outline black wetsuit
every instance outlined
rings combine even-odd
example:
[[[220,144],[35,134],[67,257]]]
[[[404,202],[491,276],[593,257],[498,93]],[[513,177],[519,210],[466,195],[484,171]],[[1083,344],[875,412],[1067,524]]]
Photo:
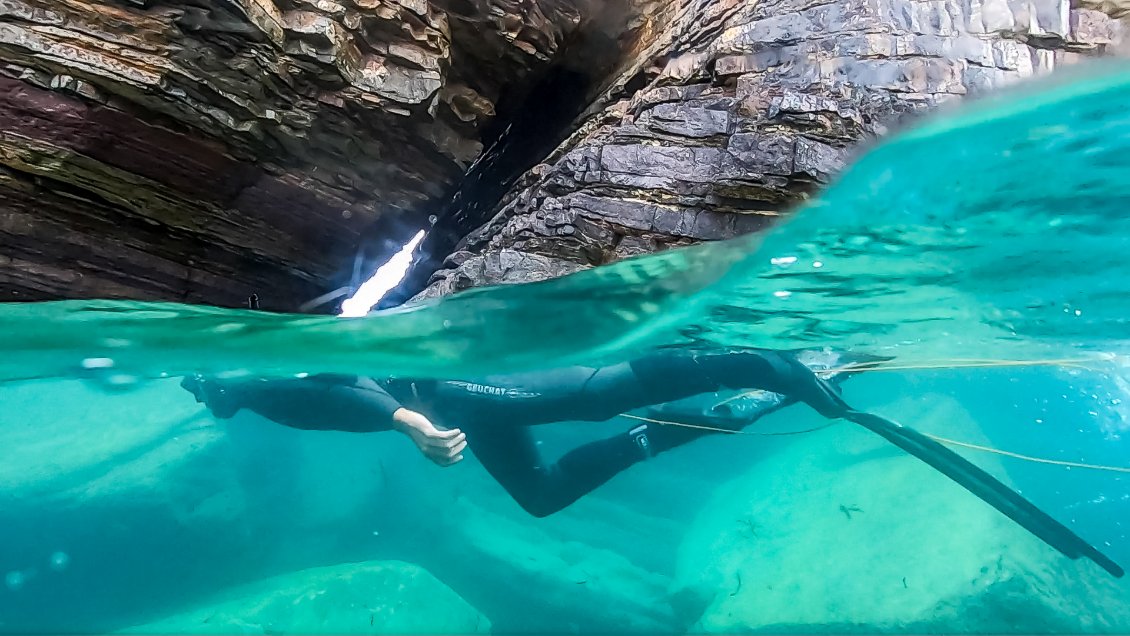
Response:
[[[788,353],[758,350],[745,350],[720,354],[696,354],[680,351],[659,353],[629,362],[600,368],[572,367],[463,380],[372,379],[322,374],[301,379],[253,380],[225,384],[225,390],[234,400],[235,408],[247,408],[286,426],[303,429],[366,432],[391,430],[392,414],[401,407],[422,413],[440,426],[462,429],[477,459],[526,511],[536,516],[546,516],[564,508],[639,460],[704,436],[709,431],[671,426],[636,426],[629,432],[580,446],[550,465],[543,462],[529,426],[564,421],[604,421],[629,411],[724,389],[762,389],[791,397],[766,401],[758,410],[737,419],[718,412],[700,414],[712,424],[733,429],[748,424],[764,414],[794,400],[806,401],[824,414],[835,417],[835,403],[824,395],[827,386],[818,382],[812,372]],[[696,416],[692,408],[679,412],[680,422]]]

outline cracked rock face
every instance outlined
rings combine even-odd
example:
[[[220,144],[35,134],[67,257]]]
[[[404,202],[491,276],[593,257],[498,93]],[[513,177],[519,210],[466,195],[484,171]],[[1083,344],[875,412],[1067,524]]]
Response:
[[[220,0],[0,0],[0,287],[4,300],[94,296],[178,300],[232,305],[257,292],[266,307],[290,308],[323,292],[353,256],[361,232],[390,218],[421,223],[426,205],[448,195],[469,164],[481,153],[484,132],[505,94],[540,73],[581,23],[587,0]]]
[[[440,296],[473,286],[548,278],[616,259],[700,241],[718,240],[763,228],[841,169],[857,140],[884,133],[891,124],[943,102],[1000,86],[1106,50],[1119,43],[1123,26],[1110,16],[1118,11],[1074,7],[1066,0],[948,0],[926,3],[909,0],[671,0],[657,12],[657,27],[636,61],[589,111],[579,130],[552,155],[525,175],[496,210],[491,221],[465,238],[418,299]]]
[[[856,140],[878,133],[904,115],[1119,46],[1123,0],[1096,0],[1073,7],[1064,0],[944,0],[928,3],[905,0],[622,0],[44,0],[0,1],[0,299],[137,298],[238,305],[257,293],[264,308],[291,310],[347,281],[361,238],[395,240],[444,206],[473,165],[493,165],[489,144],[519,112],[543,112],[531,88],[570,61],[603,90],[570,137],[553,154],[500,162],[515,167],[499,184],[538,161],[498,203],[497,192],[475,200],[458,233],[491,219],[464,239],[425,294],[432,297],[475,285],[541,279],[640,253],[759,230],[838,171]],[[595,63],[572,48],[595,23],[616,63]]]

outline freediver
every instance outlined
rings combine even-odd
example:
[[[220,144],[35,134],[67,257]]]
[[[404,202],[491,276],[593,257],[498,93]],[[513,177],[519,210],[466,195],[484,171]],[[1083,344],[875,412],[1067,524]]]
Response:
[[[639,461],[690,442],[712,432],[737,431],[770,412],[801,401],[829,419],[847,419],[874,432],[938,470],[1071,559],[1086,556],[1117,578],[1123,575],[1121,567],[997,479],[930,438],[877,415],[855,410],[840,397],[837,382],[884,359],[844,355],[839,369],[824,379],[798,359],[797,353],[759,349],[740,349],[718,353],[666,350],[605,367],[569,367],[479,378],[474,381],[316,375],[303,378],[220,380],[197,375],[185,378],[182,385],[222,420],[245,408],[284,426],[299,429],[363,433],[395,430],[407,435],[427,458],[444,467],[459,462],[468,443],[483,466],[528,513],[541,518],[559,511]],[[541,459],[530,426],[567,421],[603,421],[640,408],[658,409],[685,399],[726,389],[759,389],[777,395],[737,418],[718,411],[702,413],[698,419],[706,428],[644,423],[618,435],[579,446],[548,466]]]

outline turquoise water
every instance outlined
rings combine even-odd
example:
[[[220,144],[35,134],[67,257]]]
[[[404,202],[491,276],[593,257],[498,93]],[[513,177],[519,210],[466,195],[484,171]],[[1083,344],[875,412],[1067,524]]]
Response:
[[[664,347],[838,348],[894,357],[888,370],[866,373],[843,385],[848,401],[932,435],[1043,459],[1117,468],[1130,466],[1130,354],[1125,281],[1130,273],[1130,72],[1093,66],[942,114],[870,150],[829,190],[771,233],[633,260],[544,283],[482,290],[356,320],[122,302],[73,302],[0,306],[4,342],[0,368],[0,575],[0,631],[294,632],[843,632],[1130,632],[1130,588],[1087,561],[1065,559],[968,493],[869,433],[845,423],[799,435],[718,435],[637,464],[563,512],[537,520],[515,505],[472,456],[453,468],[436,468],[400,435],[296,431],[246,413],[217,421],[178,386],[179,376],[199,371],[227,378],[328,372],[444,378],[622,361]],[[1130,562],[1130,483],[1126,471],[1048,464],[957,446],[959,452],[1013,487],[1124,566]],[[536,430],[545,457],[634,426],[632,419],[597,424],[562,422]],[[789,407],[756,423],[753,434],[818,429],[825,421],[806,407]]]

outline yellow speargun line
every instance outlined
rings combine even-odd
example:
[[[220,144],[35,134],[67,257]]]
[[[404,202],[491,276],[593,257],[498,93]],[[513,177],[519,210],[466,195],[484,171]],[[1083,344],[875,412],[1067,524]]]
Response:
[[[947,369],[1010,367],[1045,366],[1066,366],[1079,368],[1090,369],[1089,363],[1101,362],[1104,358],[1065,358],[1059,359],[1017,360],[983,359],[954,359],[903,364],[867,363],[850,364],[843,367],[834,368],[818,371],[822,373],[831,373],[849,371],[885,371],[908,370]]]
[[[933,435],[919,431],[923,435],[940,443],[1004,456],[1030,462],[1119,473],[1130,473],[1130,467],[1110,466],[1050,459],[1026,455],[987,446],[978,445]],[[735,430],[650,418],[623,413],[620,417],[662,425],[668,425],[720,433],[759,436],[780,436],[795,435],[817,431],[832,425],[832,422],[818,427],[796,431],[773,433],[739,430]]]
[[[1113,360],[1111,356],[1103,357],[1020,360],[982,359],[965,359],[959,358],[903,364],[888,364],[883,362],[867,363],[854,363],[838,367],[816,370],[817,374],[842,373],[852,371],[858,372],[953,369],[1040,366],[1058,366],[1094,370],[1089,364]],[[740,393],[720,401],[715,406],[722,405],[761,392],[759,389]]]

